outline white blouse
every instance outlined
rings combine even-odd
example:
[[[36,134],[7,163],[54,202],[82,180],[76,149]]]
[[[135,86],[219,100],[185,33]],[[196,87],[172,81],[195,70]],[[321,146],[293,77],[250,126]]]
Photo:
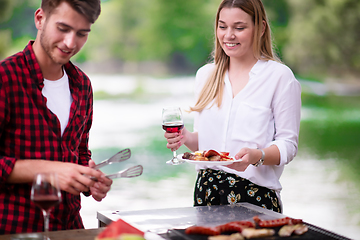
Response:
[[[280,152],[280,164],[276,166],[263,165],[258,167],[251,165],[243,172],[236,171],[225,166],[209,167],[232,173],[247,179],[256,184],[275,190],[278,194],[282,188],[279,179],[284,169],[284,165],[290,162],[295,156],[297,152],[300,121],[301,99],[301,89],[300,85],[289,68],[283,64],[273,61],[267,61],[259,60],[250,71],[248,84],[233,98],[231,83],[227,72],[225,76],[225,85],[222,104],[220,108],[215,104],[211,103],[202,112],[195,114],[194,131],[198,132],[199,150],[206,150],[213,149],[219,151],[230,152],[230,156],[235,156],[243,147],[256,148],[265,148],[275,144]],[[197,97],[214,68],[214,64],[207,64],[198,70],[196,75],[195,92]]]

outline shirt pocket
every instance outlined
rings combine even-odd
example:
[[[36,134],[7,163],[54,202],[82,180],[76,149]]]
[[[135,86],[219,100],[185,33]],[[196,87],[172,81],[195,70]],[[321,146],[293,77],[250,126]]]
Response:
[[[252,105],[245,102],[241,102],[237,110],[235,117],[233,130],[231,136],[232,140],[239,140],[245,142],[251,142],[256,144],[262,146],[266,144],[268,129],[272,114],[271,113],[271,109],[261,106]]]

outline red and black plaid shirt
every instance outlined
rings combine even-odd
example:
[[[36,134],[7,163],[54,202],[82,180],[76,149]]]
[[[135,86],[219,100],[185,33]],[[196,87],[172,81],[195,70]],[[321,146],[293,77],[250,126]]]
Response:
[[[41,210],[30,200],[31,183],[25,184],[7,184],[7,179],[11,172],[17,159],[43,159],[52,161],[69,162],[83,165],[87,165],[92,153],[88,149],[89,131],[92,123],[93,107],[92,88],[89,78],[79,69],[69,62],[63,66],[69,78],[70,91],[73,99],[68,124],[62,136],[59,119],[46,107],[46,98],[42,95],[43,81],[43,76],[33,51],[32,46],[33,42],[31,40],[24,50],[0,62],[0,190],[0,234],[43,231],[43,219]],[[79,212],[80,208],[80,197],[62,191],[62,202],[51,211],[49,230],[58,230],[84,228]]]

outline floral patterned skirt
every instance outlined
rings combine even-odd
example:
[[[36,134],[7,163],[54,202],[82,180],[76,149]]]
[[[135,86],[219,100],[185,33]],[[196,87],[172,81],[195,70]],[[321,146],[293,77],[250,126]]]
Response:
[[[247,202],[280,213],[281,209],[278,198],[275,191],[255,184],[246,179],[243,178],[236,175],[219,170],[207,169],[202,169],[198,174],[194,194],[194,206],[221,205],[234,204],[240,202]]]

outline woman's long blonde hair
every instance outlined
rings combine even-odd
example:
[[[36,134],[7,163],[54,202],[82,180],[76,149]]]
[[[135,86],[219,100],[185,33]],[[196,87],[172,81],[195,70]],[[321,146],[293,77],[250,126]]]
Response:
[[[271,32],[265,10],[261,0],[223,0],[220,5],[216,14],[215,29],[215,47],[212,53],[212,59],[215,64],[215,68],[213,72],[210,76],[207,82],[200,93],[199,97],[194,107],[190,107],[191,111],[201,112],[209,103],[215,99],[215,103],[220,107],[222,102],[224,85],[224,76],[229,67],[230,58],[225,53],[217,37],[217,31],[220,12],[223,8],[239,8],[241,9],[251,16],[255,27],[253,47],[253,52],[256,59],[281,61],[274,54],[271,38]],[[265,22],[265,28],[264,33],[262,33],[263,21]]]

